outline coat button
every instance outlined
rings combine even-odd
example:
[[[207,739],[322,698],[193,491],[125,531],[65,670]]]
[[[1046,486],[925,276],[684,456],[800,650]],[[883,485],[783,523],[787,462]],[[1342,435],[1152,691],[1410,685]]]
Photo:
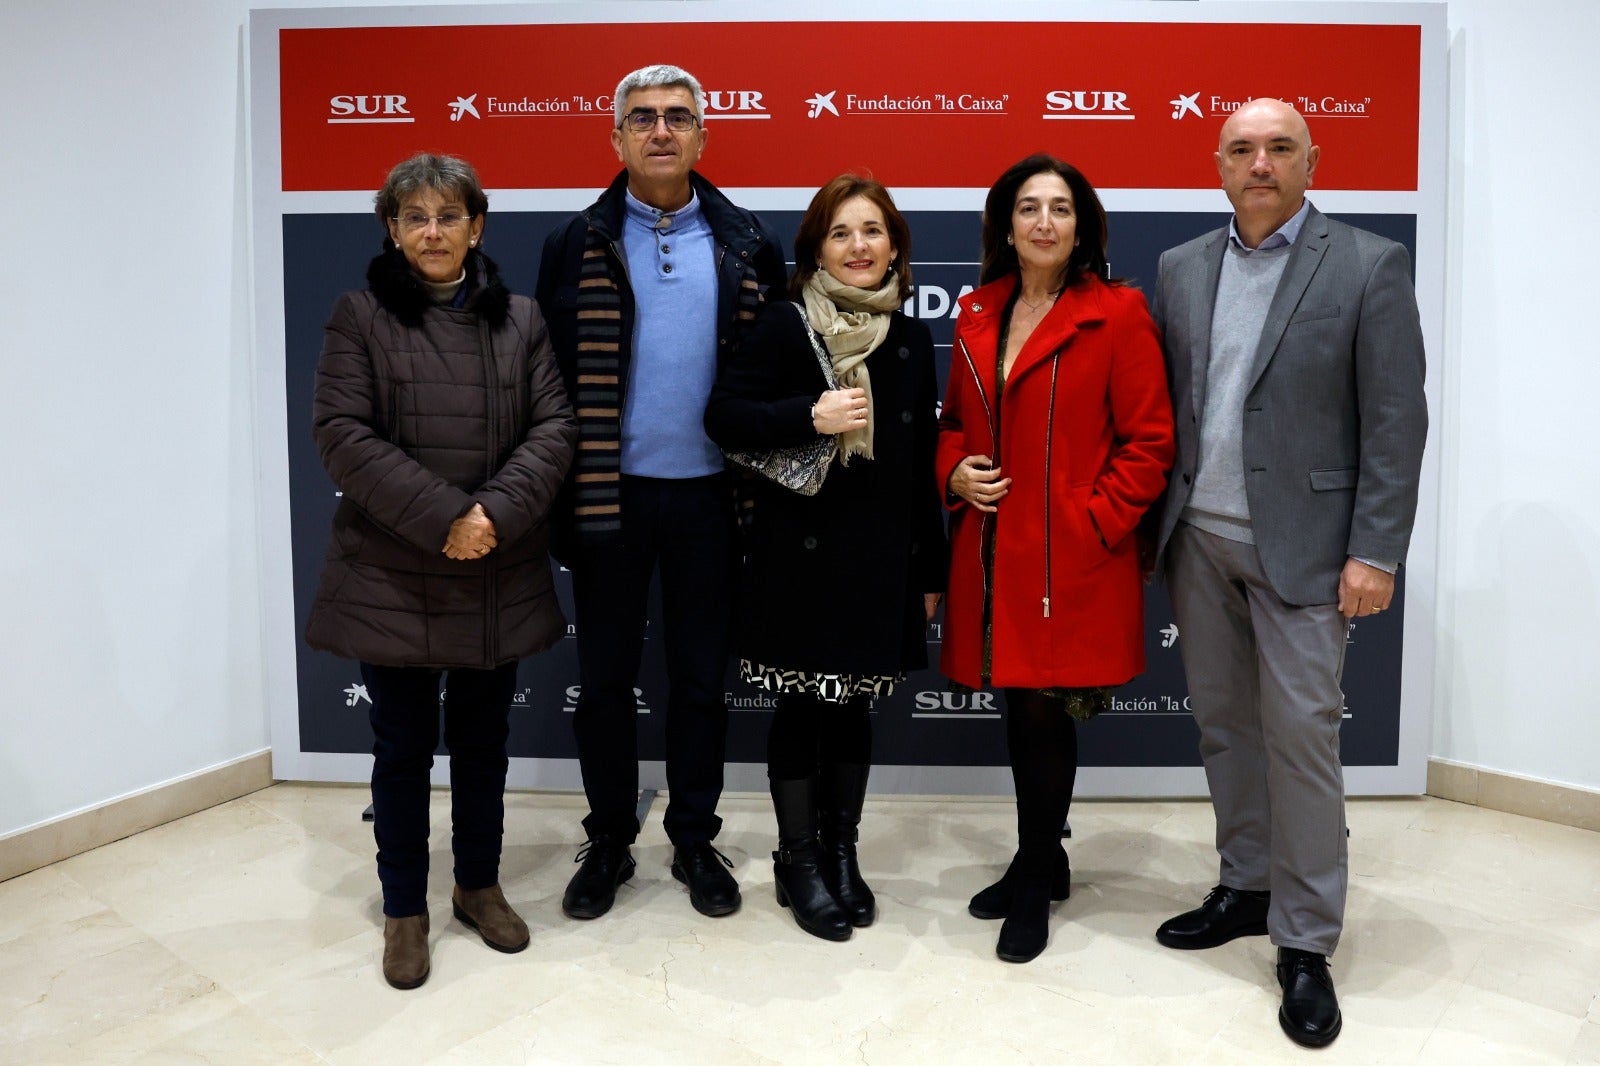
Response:
[[[909,347],[901,346],[898,350],[898,355],[901,360],[909,359],[911,353]]]
[[[901,414],[901,421],[906,424],[910,424],[913,420],[913,414],[909,411],[903,411]]]
[[[815,536],[808,535],[803,540],[803,547],[808,550],[814,550],[817,546],[817,540]]]

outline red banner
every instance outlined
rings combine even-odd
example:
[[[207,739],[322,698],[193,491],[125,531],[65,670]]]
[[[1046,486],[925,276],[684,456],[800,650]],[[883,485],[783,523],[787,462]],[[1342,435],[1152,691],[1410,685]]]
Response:
[[[1420,31],[1417,26],[1145,23],[746,23],[609,24],[344,28],[280,30],[281,135],[284,190],[368,190],[378,187],[389,164],[419,149],[455,153],[472,161],[491,188],[596,188],[620,169],[609,143],[615,82],[630,69],[667,59],[691,71],[704,85],[708,138],[703,170],[723,187],[814,187],[845,169],[868,169],[891,187],[986,187],[1005,165],[1033,151],[1045,150],[1078,164],[1100,188],[1216,188],[1212,153],[1225,115],[1253,96],[1279,96],[1301,109],[1324,152],[1317,186],[1332,189],[1416,190]]]

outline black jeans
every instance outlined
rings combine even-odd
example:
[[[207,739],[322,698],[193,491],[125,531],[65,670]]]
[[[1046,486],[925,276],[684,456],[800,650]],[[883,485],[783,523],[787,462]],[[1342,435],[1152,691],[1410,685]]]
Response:
[[[620,546],[583,550],[572,566],[581,689],[573,718],[581,770],[591,813],[582,821],[589,838],[605,835],[630,843],[637,837],[638,752],[636,686],[644,643],[651,576],[660,570],[662,631],[653,633],[665,653],[668,692],[665,706],[666,772],[669,801],[664,820],[668,837],[678,846],[711,841],[721,826],[715,811],[722,790],[727,720],[725,684],[736,569],[730,488],[724,475],[677,480],[622,477],[623,542]]]
[[[497,884],[503,833],[509,707],[516,680],[515,662],[492,670],[400,668],[361,663],[361,674],[371,700],[369,716],[374,735],[372,789],[378,867],[386,917],[405,917],[424,913],[428,872],[429,774],[440,735],[440,679],[445,676],[444,737],[449,754],[452,798],[452,846],[455,882],[468,890]]]

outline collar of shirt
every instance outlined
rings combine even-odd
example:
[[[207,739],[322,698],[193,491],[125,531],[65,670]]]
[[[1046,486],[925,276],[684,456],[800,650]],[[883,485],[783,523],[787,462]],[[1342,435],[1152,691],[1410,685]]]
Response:
[[[1279,228],[1263,240],[1257,248],[1253,249],[1244,246],[1238,234],[1235,218],[1230,217],[1229,228],[1229,240],[1236,250],[1248,255],[1256,251],[1265,251],[1292,245],[1296,240],[1308,216],[1311,205],[1309,200],[1305,200],[1299,210]]]
[[[625,194],[626,213],[629,220],[658,233],[669,233],[697,219],[702,214],[697,192],[691,191],[691,199],[686,205],[672,212],[664,212],[637,199],[628,189]]]

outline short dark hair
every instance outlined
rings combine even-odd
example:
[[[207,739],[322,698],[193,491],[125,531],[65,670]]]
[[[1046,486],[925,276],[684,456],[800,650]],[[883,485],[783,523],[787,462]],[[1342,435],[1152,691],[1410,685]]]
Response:
[[[486,215],[488,208],[488,199],[471,164],[457,157],[421,152],[398,163],[390,170],[383,186],[374,196],[375,213],[386,228],[389,221],[397,217],[404,199],[422,189],[431,189],[448,198],[460,199],[472,217]]]
[[[987,194],[982,222],[980,285],[1019,271],[1019,262],[1015,248],[1005,240],[1011,231],[1011,220],[1018,192],[1028,179],[1043,173],[1055,174],[1063,179],[1071,192],[1076,220],[1077,246],[1070,256],[1062,282],[1069,286],[1080,283],[1086,274],[1092,274],[1112,283],[1121,284],[1121,279],[1110,279],[1107,256],[1108,224],[1105,210],[1091,183],[1076,167],[1048,154],[1038,153],[1021,160],[1006,170],[994,183]]]
[[[895,205],[888,189],[872,177],[846,172],[836,177],[821,187],[813,197],[800,223],[795,240],[795,269],[790,279],[789,290],[791,298],[799,300],[807,283],[817,270],[820,249],[834,217],[845,202],[859,196],[865,197],[883,212],[885,225],[897,256],[890,265],[896,272],[898,299],[903,302],[910,297],[912,286],[910,259],[911,237],[907,223]]]

